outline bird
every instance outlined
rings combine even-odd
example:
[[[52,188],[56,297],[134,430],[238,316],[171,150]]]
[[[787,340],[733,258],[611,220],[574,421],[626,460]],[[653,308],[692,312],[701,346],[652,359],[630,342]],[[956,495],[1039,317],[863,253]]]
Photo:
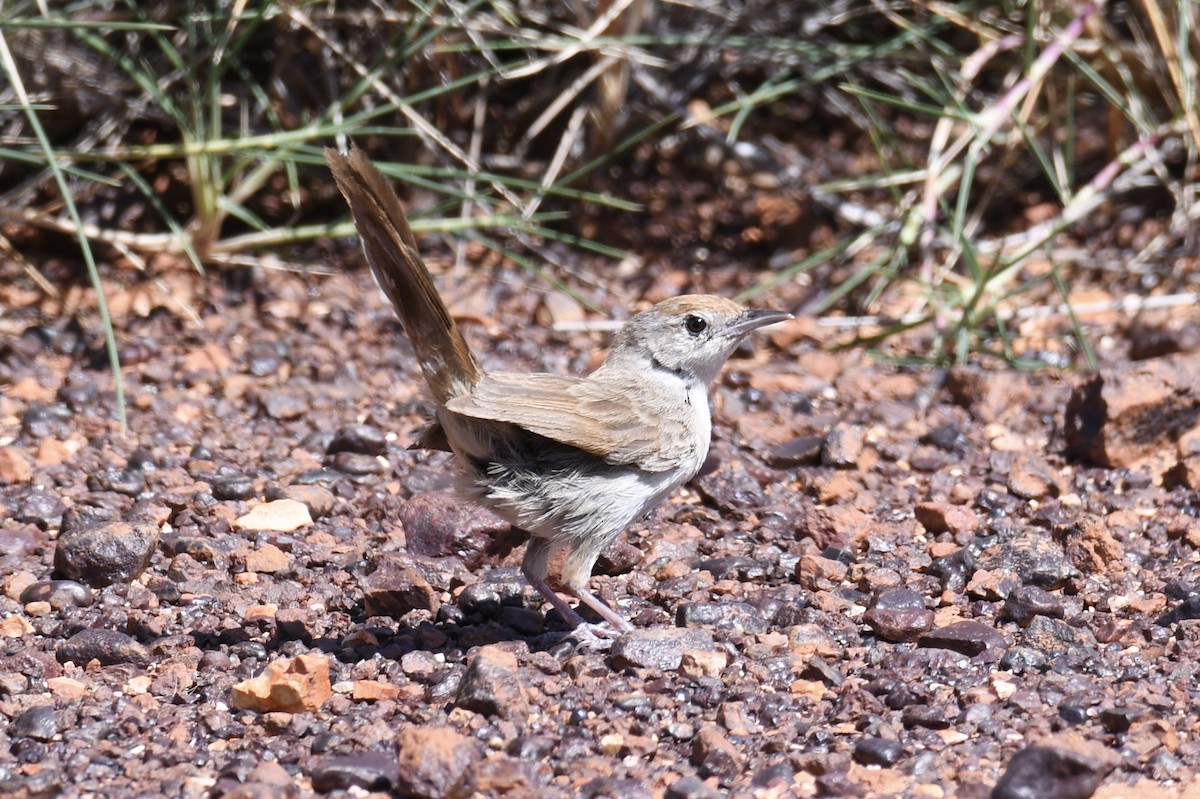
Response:
[[[633,630],[631,623],[588,589],[592,571],[600,554],[634,521],[647,515],[669,495],[699,472],[709,452],[712,428],[708,389],[738,345],[754,330],[792,318],[788,311],[749,309],[715,295],[683,295],[664,300],[630,317],[620,328],[603,363],[586,377],[487,370],[473,353],[435,288],[395,191],[362,150],[353,146],[347,155],[327,147],[325,159],[351,211],[367,261],[379,286],[393,305],[410,340],[435,408],[434,418],[411,446],[453,452],[460,467],[455,489],[462,498],[483,505],[530,537],[522,563],[522,574],[573,629],[581,626],[607,638]],[[552,557],[566,550],[558,581],[562,588],[603,620],[591,625],[547,582]]]

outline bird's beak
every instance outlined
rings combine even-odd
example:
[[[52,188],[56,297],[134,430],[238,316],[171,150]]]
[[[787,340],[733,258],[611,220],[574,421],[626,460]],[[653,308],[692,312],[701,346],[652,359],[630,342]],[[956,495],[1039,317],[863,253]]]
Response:
[[[793,315],[785,311],[773,310],[746,309],[728,330],[729,335],[744,336],[757,329],[774,324],[792,319]]]

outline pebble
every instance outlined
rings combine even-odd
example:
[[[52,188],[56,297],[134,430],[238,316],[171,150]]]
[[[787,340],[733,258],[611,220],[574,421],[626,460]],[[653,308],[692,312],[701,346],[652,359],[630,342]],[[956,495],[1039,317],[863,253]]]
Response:
[[[966,620],[953,623],[930,631],[919,638],[918,644],[923,647],[948,649],[975,658],[994,655],[997,659],[1007,647],[1007,642],[1003,635],[994,628],[981,622]]]
[[[313,520],[306,505],[293,499],[279,499],[255,506],[246,514],[234,520],[233,527],[238,530],[247,531],[263,531],[290,532],[311,525]]]
[[[21,483],[31,481],[33,474],[32,467],[28,459],[18,448],[11,446],[0,447],[0,485]]]
[[[840,469],[846,469],[855,468],[863,452],[865,443],[865,433],[863,427],[858,425],[839,423],[832,428],[825,438],[821,453],[821,460],[824,465]]]
[[[1047,590],[1061,589],[1079,575],[1079,571],[1070,561],[1060,546],[1040,533],[1032,533],[1028,536],[1003,542],[987,548],[978,555],[975,562],[976,567],[994,572],[1011,572],[1016,574],[1023,584],[1037,586]]]
[[[876,765],[884,767],[894,766],[904,755],[904,749],[901,743],[895,740],[877,737],[867,737],[856,742],[853,751],[853,759],[857,762],[864,765]]]
[[[360,424],[343,427],[338,429],[329,443],[326,452],[330,455],[335,455],[342,452],[350,452],[364,455],[377,456],[385,455],[387,450],[387,442],[385,434],[377,428],[366,424]]]
[[[261,393],[259,399],[260,404],[267,416],[275,420],[287,421],[299,419],[308,413],[310,406],[308,398],[298,393],[281,390],[274,390]]]
[[[353,476],[359,476],[380,474],[389,466],[376,456],[344,451],[333,456],[331,466],[338,471]]]
[[[991,794],[992,799],[1031,799],[1035,797],[1053,797],[1057,799],[1089,799],[1098,788],[1104,775],[1098,764],[1080,754],[1061,748],[1045,746],[1030,746],[1014,754]]]
[[[1015,589],[1007,598],[1002,608],[1002,617],[1014,621],[1022,627],[1027,627],[1037,615],[1055,618],[1063,618],[1065,611],[1061,599],[1055,595],[1035,586],[1022,586]]]
[[[923,597],[911,589],[899,587],[891,587],[880,590],[875,596],[869,608],[864,615],[864,620],[879,637],[887,641],[900,642],[915,638],[932,629],[935,614],[925,606]]]
[[[31,738],[42,741],[49,741],[60,732],[53,705],[43,705],[30,708],[19,714],[8,728],[8,736]]]
[[[401,509],[400,518],[404,529],[407,549],[411,554],[432,557],[456,556],[463,559],[469,568],[475,568],[485,559],[495,543],[510,535],[511,525],[489,511],[471,503],[465,502],[449,492],[429,491],[415,494]]]
[[[399,766],[397,757],[394,753],[369,751],[361,753],[317,760],[309,770],[313,789],[320,793],[326,793],[354,788],[366,791],[390,792],[399,780]]]
[[[702,475],[695,480],[695,485],[699,492],[719,508],[731,511],[741,511],[761,506],[765,501],[765,496],[759,483],[753,478],[740,461],[735,460],[726,462],[710,473]]]
[[[211,481],[211,492],[216,499],[224,501],[237,500],[246,500],[252,498],[255,494],[254,482],[248,475],[239,474],[221,475]]]
[[[92,606],[94,599],[94,594],[88,586],[72,580],[44,580],[33,583],[25,588],[20,595],[20,603],[25,604],[38,601],[48,602],[54,610]]]
[[[72,662],[79,666],[83,666],[94,659],[104,666],[127,663],[142,667],[147,666],[151,660],[147,648],[128,635],[114,630],[94,628],[81,631],[59,645],[56,651],[57,660],[63,663]]]
[[[981,526],[981,521],[976,511],[966,506],[935,502],[923,502],[917,504],[914,510],[916,519],[930,533],[936,534],[947,532],[954,534],[976,532]]]
[[[326,656],[318,654],[307,654],[273,661],[257,676],[234,685],[230,697],[231,707],[266,712],[279,711],[293,713],[319,710],[332,695],[329,660]]]
[[[1009,472],[1007,484],[1009,489],[1014,495],[1023,499],[1037,499],[1048,496],[1060,496],[1067,493],[1068,487],[1058,470],[1039,457],[1028,455],[1021,455],[1015,459]]]
[[[477,581],[466,586],[458,596],[459,607],[465,614],[477,614],[486,618],[499,616],[502,606],[522,604],[528,583],[517,568],[499,568],[489,570]]]
[[[388,616],[398,619],[413,610],[424,610],[436,613],[441,603],[440,592],[434,588],[416,559],[404,553],[390,553],[379,558],[375,569],[366,577],[364,587],[365,608],[368,616]]]
[[[443,799],[457,795],[458,790],[483,755],[478,744],[450,727],[424,727],[409,725],[400,730],[396,738],[399,755],[395,793],[420,799]]]
[[[140,470],[111,468],[106,468],[88,475],[86,483],[89,491],[110,491],[120,494],[135,497],[145,490],[146,484],[144,473]]]
[[[290,564],[290,557],[278,547],[272,544],[267,544],[245,553],[244,564],[247,571],[259,573],[273,574],[286,570]]]
[[[475,650],[469,658],[454,701],[454,705],[486,715],[518,720],[528,718],[529,709],[515,654],[494,646],[484,646]]]
[[[676,609],[676,626],[689,628],[702,627],[711,627],[716,629],[735,630],[753,634],[766,632],[770,626],[770,621],[764,617],[756,607],[748,603],[724,600],[713,603],[684,603]]]
[[[37,550],[47,538],[46,533],[28,522],[14,525],[6,525],[0,528],[0,552],[15,559],[29,554]]]
[[[919,440],[923,444],[930,444],[945,452],[960,453],[965,452],[970,444],[969,440],[961,427],[952,423],[940,425],[921,436]]]
[[[638,668],[653,668],[665,671],[674,671],[680,667],[684,652],[691,650],[713,650],[713,637],[710,631],[692,628],[649,628],[634,630],[619,637],[613,644],[611,656],[617,668],[633,667]]]
[[[15,522],[33,524],[44,530],[59,527],[62,523],[66,507],[57,493],[40,490],[36,490],[28,493],[20,500],[12,517]]]
[[[742,767],[744,758],[716,725],[706,724],[701,727],[693,741],[690,760],[704,776],[716,776],[727,780],[736,776]]]
[[[306,504],[313,519],[319,519],[331,513],[335,507],[336,499],[333,493],[326,488],[316,485],[291,485],[282,489],[281,496],[272,498],[286,498]]]
[[[825,436],[812,434],[798,436],[768,450],[765,454],[764,459],[767,465],[779,469],[785,469],[817,462],[820,458]]]
[[[1054,619],[1040,614],[1033,618],[1020,636],[1020,644],[1035,650],[1050,658],[1085,649],[1095,648],[1097,643],[1093,634],[1085,628],[1077,628],[1060,619]]]
[[[726,794],[710,786],[699,778],[694,776],[685,776],[674,781],[667,789],[664,795],[664,799],[722,799]]]
[[[65,577],[81,581],[97,587],[115,583],[129,582],[142,574],[151,561],[159,541],[159,527],[152,523],[112,521],[67,528],[63,530],[57,541],[54,557],[55,570]]]

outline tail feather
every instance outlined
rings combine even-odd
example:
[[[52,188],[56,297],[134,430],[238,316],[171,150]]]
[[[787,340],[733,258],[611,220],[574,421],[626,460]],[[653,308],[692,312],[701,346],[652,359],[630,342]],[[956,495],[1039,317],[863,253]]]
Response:
[[[378,283],[395,308],[411,341],[434,399],[440,406],[452,398],[468,393],[481,379],[482,370],[438,293],[419,252],[399,199],[384,176],[372,165],[363,151],[353,147],[348,156],[326,147],[325,157],[340,190],[351,209],[367,260]]]

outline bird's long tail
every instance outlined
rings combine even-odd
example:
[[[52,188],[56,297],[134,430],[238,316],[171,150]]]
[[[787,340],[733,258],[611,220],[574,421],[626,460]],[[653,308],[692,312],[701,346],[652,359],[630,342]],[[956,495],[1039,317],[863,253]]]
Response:
[[[411,341],[434,400],[440,405],[471,390],[479,381],[482,370],[434,286],[430,274],[419,253],[400,201],[388,181],[359,149],[353,147],[347,156],[327,147],[324,155],[340,190],[351,209],[367,260],[379,285],[393,304]]]

